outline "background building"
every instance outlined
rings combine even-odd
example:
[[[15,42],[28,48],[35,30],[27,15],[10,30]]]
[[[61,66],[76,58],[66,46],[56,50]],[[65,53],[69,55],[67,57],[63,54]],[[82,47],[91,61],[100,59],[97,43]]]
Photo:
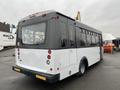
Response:
[[[10,32],[10,24],[8,24],[4,22],[2,22],[4,23],[0,22],[0,31],[9,32]]]

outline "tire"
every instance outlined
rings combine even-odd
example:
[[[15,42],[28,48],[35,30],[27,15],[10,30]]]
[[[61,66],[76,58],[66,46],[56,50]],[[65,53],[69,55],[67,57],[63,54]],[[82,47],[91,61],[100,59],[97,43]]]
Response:
[[[79,73],[78,71],[77,76],[83,76],[85,74],[86,70],[86,64],[84,60],[83,59],[80,63],[79,68]]]

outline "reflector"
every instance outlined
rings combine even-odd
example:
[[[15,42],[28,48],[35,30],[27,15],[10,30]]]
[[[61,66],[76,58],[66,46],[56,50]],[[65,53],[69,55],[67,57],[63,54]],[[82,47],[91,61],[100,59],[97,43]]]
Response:
[[[46,57],[49,59],[51,59],[51,56],[49,55]]]

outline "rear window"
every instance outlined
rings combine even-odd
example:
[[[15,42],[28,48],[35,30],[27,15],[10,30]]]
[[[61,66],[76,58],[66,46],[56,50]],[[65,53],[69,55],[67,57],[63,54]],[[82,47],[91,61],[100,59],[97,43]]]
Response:
[[[40,44],[44,43],[45,39],[46,25],[46,23],[40,23],[38,24],[30,25],[22,27],[22,43],[25,44],[31,44],[29,45],[36,44]]]

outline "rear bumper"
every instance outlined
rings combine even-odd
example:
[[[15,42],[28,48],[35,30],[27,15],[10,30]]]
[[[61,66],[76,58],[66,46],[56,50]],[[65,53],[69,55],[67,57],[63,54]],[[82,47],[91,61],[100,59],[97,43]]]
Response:
[[[17,72],[22,73],[31,77],[39,79],[47,82],[52,83],[56,82],[60,80],[60,74],[52,75],[53,74],[48,74],[44,73],[31,70],[27,69],[17,66],[13,66],[12,69],[13,70]]]

